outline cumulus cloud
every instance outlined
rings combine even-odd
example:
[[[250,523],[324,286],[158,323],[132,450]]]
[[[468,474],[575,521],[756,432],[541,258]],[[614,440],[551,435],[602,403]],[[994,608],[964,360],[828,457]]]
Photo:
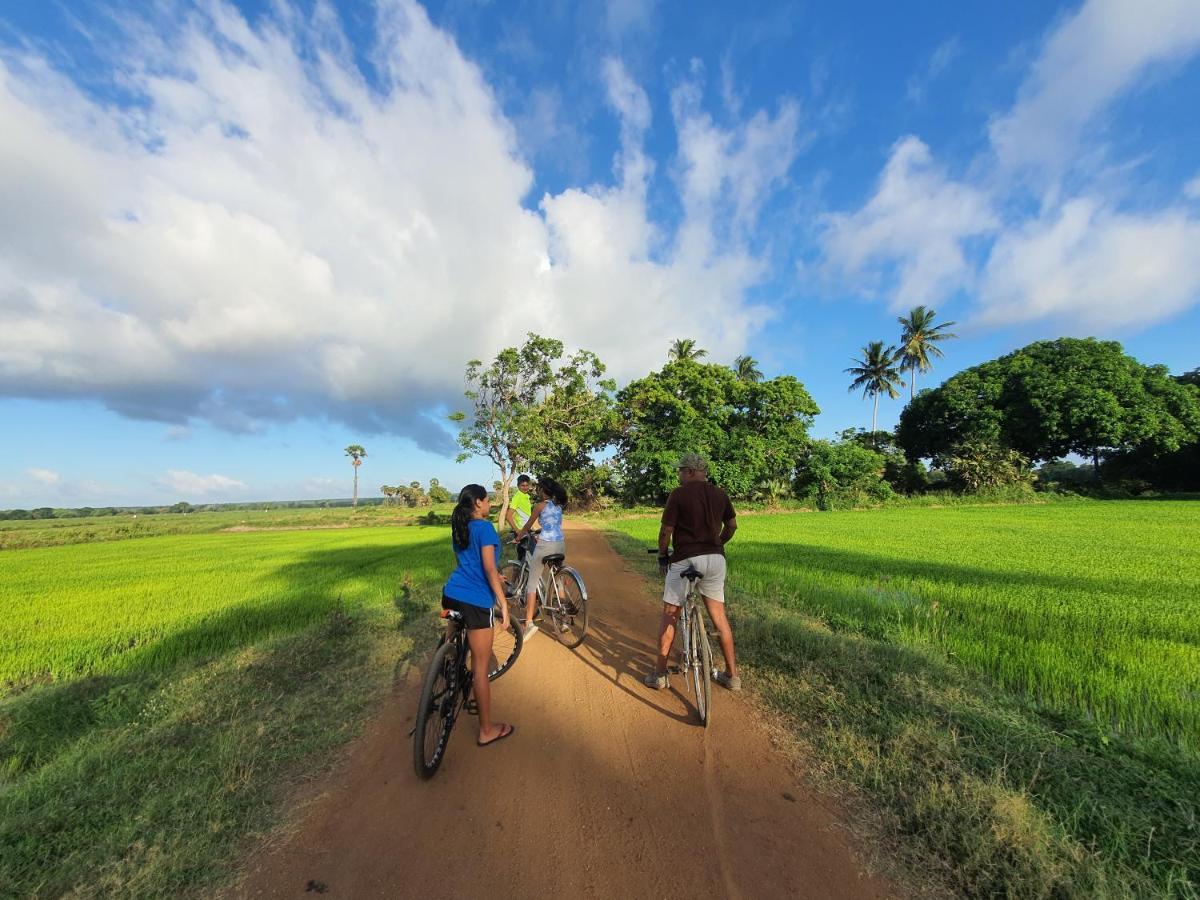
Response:
[[[1104,159],[1107,149],[1090,129],[1115,99],[1135,89],[1151,69],[1200,52],[1200,21],[1190,0],[1158,0],[1134,6],[1115,0],[1088,0],[1075,14],[1061,21],[1045,39],[1009,110],[991,119],[988,148],[957,182],[937,166],[928,147],[916,137],[903,138],[893,149],[875,193],[857,211],[829,216],[823,238],[825,270],[839,276],[861,293],[886,293],[894,307],[946,301],[966,287],[976,299],[976,321],[991,325],[1044,320],[1090,329],[1158,323],[1200,301],[1200,220],[1187,207],[1123,210],[1120,201],[1127,192],[1108,171],[1079,164],[1079,158]],[[1031,213],[1027,193],[1031,186],[1039,196]],[[1183,191],[1189,197],[1200,192],[1190,181]]]
[[[219,474],[202,475],[184,470],[169,470],[157,480],[158,485],[179,494],[189,496],[201,496],[222,495],[246,489],[248,485],[242,481]]]
[[[335,418],[363,431],[406,434],[432,450],[450,447],[441,412],[460,399],[463,362],[520,341],[530,328],[600,352],[620,378],[657,363],[681,321],[716,354],[734,355],[762,317],[742,300],[761,268],[744,241],[713,241],[726,216],[748,221],[787,165],[798,113],[793,107],[706,133],[721,146],[712,163],[720,173],[706,207],[691,207],[677,234],[660,232],[647,213],[644,188],[654,171],[640,145],[651,114],[645,94],[615,62],[605,68],[609,102],[623,129],[616,184],[568,189],[528,208],[532,174],[480,69],[411,0],[379,0],[370,74],[361,69],[331,10],[321,3],[309,19],[288,7],[252,26],[230,5],[215,0],[198,8],[167,5],[164,19],[130,25],[123,45],[107,49],[113,83],[135,103],[96,98],[27,47],[0,52],[0,380],[0,393],[16,396],[95,397],[125,415],[181,426],[200,418],[237,432],[306,416]]]
[[[987,264],[981,300],[985,322],[1008,322],[1070,317],[1072,324],[1083,328],[1125,326],[1162,320],[1190,306],[1200,293],[1200,223],[1179,210],[1169,209],[1155,215],[1126,215],[1113,210],[1094,198],[1079,198],[1066,203],[1051,217],[1039,218],[999,238]]]
[[[909,136],[896,143],[874,193],[862,208],[851,214],[836,214],[829,217],[824,237],[825,259],[835,274],[855,280],[867,276],[867,285],[877,290],[883,286],[883,269],[895,270],[894,281],[889,281],[891,306],[900,308],[950,294],[971,282],[973,271],[963,251],[967,239],[992,232],[1000,224],[985,191],[952,179],[934,163],[929,147],[916,137]]]
[[[1200,200],[1200,175],[1198,175],[1186,183],[1184,187],[1184,195],[1190,199]]]
[[[29,468],[25,473],[27,477],[41,485],[50,486],[57,485],[60,481],[60,475],[54,471],[42,468]]]

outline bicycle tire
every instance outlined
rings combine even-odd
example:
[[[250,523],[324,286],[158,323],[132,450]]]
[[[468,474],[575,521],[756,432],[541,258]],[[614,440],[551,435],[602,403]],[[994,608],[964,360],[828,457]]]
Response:
[[[414,769],[418,777],[424,780],[431,778],[440,767],[457,714],[456,708],[461,690],[457,683],[459,666],[457,642],[445,642],[436,650],[428,668],[420,696],[413,735],[413,755]]]
[[[586,587],[579,573],[571,567],[563,566],[555,576],[557,600],[556,608],[552,609],[551,617],[557,639],[566,647],[572,649],[579,646],[585,639],[588,621],[588,600]]]
[[[691,657],[692,676],[695,693],[697,711],[701,724],[706,727],[711,716],[711,675],[712,663],[711,646],[708,640],[700,610],[698,606],[693,608],[689,623],[690,638],[692,650]]]
[[[489,662],[488,681],[494,681],[510,669],[520,655],[523,645],[523,634],[522,621],[515,613],[510,599],[509,613],[510,621],[507,631],[500,629],[499,624],[503,615],[498,607],[494,608],[493,613],[496,624],[493,634],[492,656]]]

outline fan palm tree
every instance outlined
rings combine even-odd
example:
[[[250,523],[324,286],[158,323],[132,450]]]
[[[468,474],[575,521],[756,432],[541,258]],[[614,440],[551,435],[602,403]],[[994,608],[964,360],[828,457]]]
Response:
[[[707,356],[707,351],[698,347],[695,339],[679,339],[673,342],[669,351],[668,358],[672,360],[680,361],[685,360],[698,360]]]
[[[356,509],[357,505],[358,491],[358,469],[361,464],[361,460],[368,455],[366,451],[361,445],[353,444],[344,449],[345,455],[351,457],[354,474],[354,481],[352,506]]]
[[[957,338],[955,334],[943,331],[956,323],[948,321],[934,326],[935,310],[919,305],[912,309],[907,316],[898,317],[897,321],[903,327],[900,341],[901,371],[910,371],[910,399],[915,396],[915,384],[918,373],[925,373],[932,368],[931,358],[942,358],[944,354],[936,343],[943,340]]]
[[[902,353],[892,346],[885,348],[882,341],[874,341],[862,348],[863,358],[853,360],[857,365],[844,370],[855,377],[848,390],[852,392],[861,388],[864,397],[873,396],[874,404],[872,423],[872,436],[877,430],[878,395],[886,393],[891,400],[900,396],[897,388],[905,386],[900,376],[900,370],[896,364],[900,361]]]
[[[743,355],[736,358],[734,364],[733,369],[738,380],[744,383],[755,383],[763,380],[763,374],[758,367],[757,361],[748,355]]]

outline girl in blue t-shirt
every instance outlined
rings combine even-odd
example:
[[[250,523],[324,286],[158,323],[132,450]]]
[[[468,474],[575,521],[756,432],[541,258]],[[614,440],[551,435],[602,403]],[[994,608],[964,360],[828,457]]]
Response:
[[[544,499],[534,507],[529,518],[518,532],[516,538],[518,544],[536,523],[540,523],[541,529],[530,563],[531,575],[526,601],[526,620],[524,624],[524,638],[528,639],[539,630],[533,623],[537,603],[536,594],[538,583],[544,578],[543,561],[548,555],[565,554],[565,543],[562,528],[563,511],[568,501],[566,490],[552,478],[540,477],[538,483],[538,489]]]
[[[485,488],[477,484],[470,484],[463,488],[451,517],[453,545],[458,564],[443,589],[442,608],[462,613],[473,664],[473,687],[478,709],[478,744],[482,747],[511,735],[515,729],[510,724],[490,722],[490,684],[487,677],[487,662],[492,656],[494,608],[498,604],[502,612],[501,629],[509,627],[509,612],[497,566],[500,544],[497,531],[487,517],[490,511],[490,498]]]

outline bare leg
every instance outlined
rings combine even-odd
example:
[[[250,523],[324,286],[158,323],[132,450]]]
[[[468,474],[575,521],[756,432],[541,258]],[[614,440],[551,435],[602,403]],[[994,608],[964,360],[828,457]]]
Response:
[[[674,640],[676,625],[682,607],[664,603],[660,625],[659,646],[659,651],[656,663],[656,671],[660,674],[667,672],[668,660]]]
[[[540,565],[535,579],[532,572],[530,574],[531,579],[529,589],[526,596],[526,618],[524,626],[527,631],[532,625],[537,606],[537,588],[542,578],[542,573]]]
[[[707,598],[704,598],[708,613],[717,631],[720,647],[725,660],[727,674],[732,677],[738,675],[736,663],[732,632],[725,611],[724,603]]]
[[[473,686],[478,712],[479,725],[478,738],[479,742],[489,742],[499,736],[504,728],[504,723],[492,724],[490,705],[490,684],[487,677],[487,666],[478,663],[482,660],[487,660],[492,654],[493,629],[489,628],[467,630],[467,635],[472,657]]]

